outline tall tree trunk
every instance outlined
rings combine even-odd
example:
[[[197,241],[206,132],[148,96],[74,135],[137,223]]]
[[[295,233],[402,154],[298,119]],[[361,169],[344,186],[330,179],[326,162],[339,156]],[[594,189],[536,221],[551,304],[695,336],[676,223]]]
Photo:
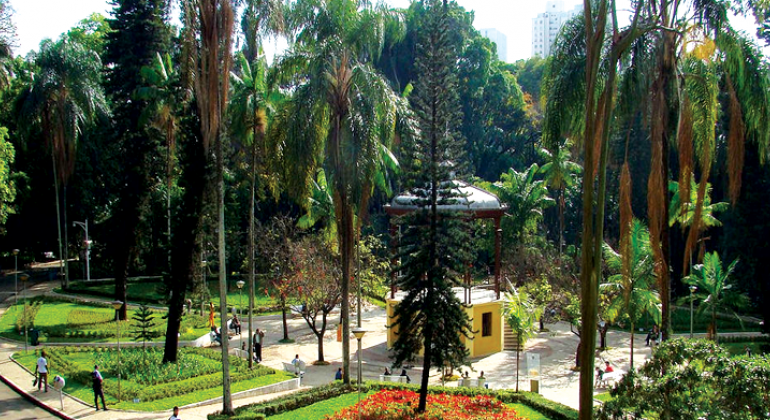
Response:
[[[519,335],[517,334],[516,363],[516,392],[519,392],[519,381],[520,361],[520,346]]]
[[[341,313],[343,332],[342,340],[343,348],[343,383],[350,384],[350,301],[349,297],[350,293],[350,281],[352,274],[352,264],[354,248],[354,233],[353,212],[351,206],[346,197],[341,199],[342,207],[341,211],[342,215],[341,222],[339,226],[341,236],[340,247],[342,261],[341,304]]]
[[[286,343],[289,339],[288,333],[287,312],[286,307],[287,307],[285,294],[282,291],[281,298],[282,319],[283,333],[283,339]]]
[[[254,297],[255,287],[255,241],[254,237],[255,233],[255,210],[257,167],[257,151],[256,130],[253,129],[252,144],[251,179],[250,204],[249,207],[249,227],[248,232],[249,236],[248,245],[249,258],[248,256],[249,284],[249,306],[248,310],[249,322],[248,333],[249,341],[248,339],[249,369],[253,368],[253,320]]]
[[[66,182],[63,182],[63,195],[62,193],[63,201],[63,212],[62,212],[64,221],[63,226],[64,232],[63,236],[64,240],[63,246],[65,274],[64,279],[64,288],[68,287],[70,278],[69,274],[68,247],[68,229],[67,222],[68,224],[67,211],[67,187]]]
[[[221,325],[222,362],[223,388],[223,413],[229,414],[233,413],[232,399],[230,385],[230,370],[228,354],[229,346],[227,323],[228,319],[227,306],[227,286],[226,269],[225,236],[224,199],[224,190],[223,173],[224,169],[223,146],[222,133],[217,133],[216,140],[216,158],[217,184],[216,188],[218,213],[218,253],[220,297]]]
[[[317,351],[318,353],[317,357],[319,362],[324,362],[324,346],[323,346],[325,327],[325,321],[324,323],[324,328],[322,328],[320,332],[317,336],[318,342],[318,347]],[[361,357],[360,353],[357,357]]]
[[[564,192],[566,191],[562,187],[559,192],[560,195],[559,200],[559,222],[560,226],[559,231],[559,255],[560,269],[561,267],[561,261],[563,249],[564,222],[564,217],[565,203]]]
[[[631,325],[631,330],[630,351],[630,369],[633,370],[634,368],[634,348],[635,328],[635,324],[632,320]]]
[[[170,299],[163,362],[177,362],[178,339],[185,296],[188,286],[193,283],[193,277],[199,267],[194,257],[199,251],[198,235],[201,229],[203,218],[203,208],[206,192],[210,186],[211,179],[207,174],[207,151],[200,139],[188,139],[185,145],[186,159],[184,163],[180,185],[184,191],[181,206],[177,219],[178,223],[176,233],[173,237],[171,275],[169,281]]]
[[[167,141],[166,172],[167,182],[166,201],[167,223],[167,235],[166,239],[167,253],[167,261],[168,265],[167,268],[170,272],[171,268],[172,258],[171,245],[172,239],[171,234],[172,230],[171,227],[172,223],[171,200],[172,177],[171,156],[170,150],[171,148],[170,141]]]
[[[57,223],[58,241],[58,245],[59,249],[58,258],[60,262],[60,268],[59,273],[62,284],[66,289],[65,277],[63,275],[63,257],[62,236],[61,215],[59,193],[59,186],[56,161],[53,146],[51,149],[51,154],[53,166],[54,187],[55,193],[55,203]]]

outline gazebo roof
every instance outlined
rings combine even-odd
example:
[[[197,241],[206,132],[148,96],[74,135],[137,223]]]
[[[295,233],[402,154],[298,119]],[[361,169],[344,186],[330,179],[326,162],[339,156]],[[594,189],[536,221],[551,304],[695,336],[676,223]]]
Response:
[[[478,187],[471,185],[466,182],[457,180],[451,181],[455,186],[452,190],[454,196],[452,204],[442,204],[438,205],[439,211],[458,211],[474,213],[476,217],[488,218],[501,217],[508,208],[496,195]],[[390,205],[385,206],[385,210],[389,214],[399,215],[411,212],[420,208],[415,202],[419,198],[411,192],[404,192],[395,197],[392,201]]]

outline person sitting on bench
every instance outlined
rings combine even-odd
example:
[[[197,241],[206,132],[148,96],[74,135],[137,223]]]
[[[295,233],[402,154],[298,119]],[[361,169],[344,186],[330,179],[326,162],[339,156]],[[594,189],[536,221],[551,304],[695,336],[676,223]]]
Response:
[[[240,335],[241,333],[241,325],[237,315],[234,315],[234,316],[230,323],[230,329],[234,330],[234,331],[236,335]]]
[[[221,333],[218,327],[215,326],[211,328],[211,330],[213,334],[213,341],[221,345],[222,343]]]

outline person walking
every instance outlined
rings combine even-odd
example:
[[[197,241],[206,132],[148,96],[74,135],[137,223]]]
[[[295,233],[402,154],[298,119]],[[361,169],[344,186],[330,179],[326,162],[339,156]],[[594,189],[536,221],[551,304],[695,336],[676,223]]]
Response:
[[[98,412],[98,400],[101,396],[102,405],[104,410],[107,410],[105,399],[103,391],[103,378],[101,374],[98,369],[98,365],[95,365],[92,374],[92,387],[94,394],[95,407]]]
[[[255,356],[257,362],[262,362],[262,347],[264,339],[264,332],[257,328],[253,338],[253,344]]]
[[[173,408],[173,413],[169,420],[181,420],[181,418],[179,416],[179,408],[180,407],[176,406],[174,407]]]
[[[48,375],[48,364],[45,351],[41,349],[41,356],[37,359],[36,370],[38,377],[37,385],[38,387],[38,391],[40,391],[43,384],[44,384],[45,392],[48,392],[48,385],[47,381]]]

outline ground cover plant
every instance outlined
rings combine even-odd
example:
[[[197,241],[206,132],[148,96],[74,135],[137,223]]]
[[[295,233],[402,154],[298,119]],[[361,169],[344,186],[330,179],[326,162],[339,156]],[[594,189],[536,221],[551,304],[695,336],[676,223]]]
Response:
[[[42,332],[41,342],[98,342],[115,341],[118,333],[114,318],[114,309],[107,305],[78,303],[45,297],[36,297],[29,300],[37,308],[31,323],[32,327]],[[18,325],[19,318],[23,318],[23,302],[9,307],[0,319],[0,336],[23,342],[24,336]],[[193,340],[209,332],[206,318],[194,315],[183,316],[180,341]],[[120,321],[121,340],[132,341],[133,320]],[[150,329],[155,341],[161,340],[166,328],[165,322],[156,321]],[[135,315],[136,309],[129,309],[129,318]],[[159,319],[166,311],[158,311]]]
[[[105,379],[104,388],[108,406],[114,408],[147,411],[162,410],[174,405],[184,405],[221,396],[221,354],[215,350],[196,348],[181,348],[177,363],[160,364],[163,353],[162,349],[148,348],[131,348],[121,350],[119,364],[117,350],[110,348],[60,347],[46,349],[52,375],[60,375],[67,379],[67,392],[85,401],[90,401],[93,397],[91,389],[91,373],[94,365],[98,365]],[[246,361],[235,357],[230,357],[233,392],[238,392],[291,379],[291,375],[258,365],[253,370],[249,370]],[[30,370],[34,369],[36,354],[30,351],[16,354],[15,358]],[[121,378],[119,392],[117,379],[119,373]]]
[[[494,397],[485,395],[470,396],[441,394],[428,394],[426,409],[422,414],[417,412],[418,401],[419,395],[413,391],[407,390],[381,390],[359,403],[326,417],[327,420],[344,420],[357,417],[366,420],[427,419],[461,420],[468,419],[474,419],[519,420],[524,418],[518,416],[515,410]]]

